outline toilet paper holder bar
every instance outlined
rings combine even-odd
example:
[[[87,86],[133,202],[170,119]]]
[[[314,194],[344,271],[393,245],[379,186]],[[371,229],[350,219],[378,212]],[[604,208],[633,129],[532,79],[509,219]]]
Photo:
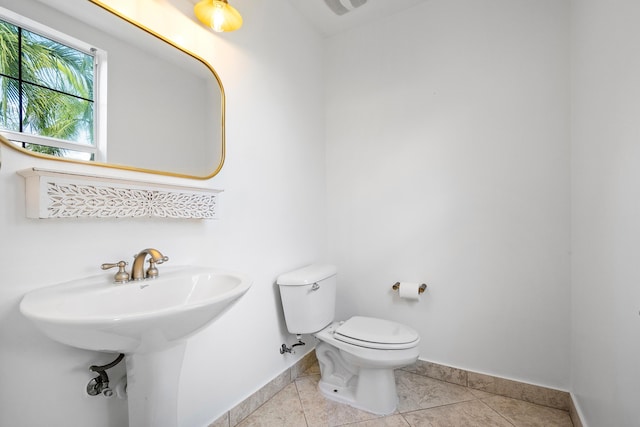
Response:
[[[419,295],[420,294],[424,293],[427,287],[427,285],[423,283],[424,284],[421,284],[418,290]],[[400,282],[396,282],[392,287],[393,290],[399,290],[400,286]]]

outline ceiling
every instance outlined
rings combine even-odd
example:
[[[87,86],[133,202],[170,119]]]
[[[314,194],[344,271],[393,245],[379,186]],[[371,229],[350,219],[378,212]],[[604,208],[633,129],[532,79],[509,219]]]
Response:
[[[302,14],[309,22],[314,27],[324,36],[328,37],[361,25],[378,20],[382,19],[386,16],[390,15],[424,2],[429,0],[368,0],[365,4],[342,15],[335,14],[327,5],[324,0],[288,0],[290,4]],[[347,4],[349,0],[343,0]]]

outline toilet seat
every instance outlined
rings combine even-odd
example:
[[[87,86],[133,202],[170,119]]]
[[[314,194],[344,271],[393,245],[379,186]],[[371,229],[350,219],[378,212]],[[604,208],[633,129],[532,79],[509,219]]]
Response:
[[[419,336],[417,332],[411,328],[399,323],[383,319],[359,316],[354,316],[340,325],[335,331],[333,335],[336,340],[366,348],[386,350],[398,350],[411,348],[416,346],[419,341]]]

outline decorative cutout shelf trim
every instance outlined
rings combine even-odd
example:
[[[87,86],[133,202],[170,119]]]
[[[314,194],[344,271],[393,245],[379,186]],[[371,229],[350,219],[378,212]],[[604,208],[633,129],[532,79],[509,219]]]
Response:
[[[17,172],[26,179],[26,217],[31,218],[147,218],[152,217],[190,219],[217,219],[218,194],[221,190],[162,184],[91,175],[55,171],[35,168],[31,168]]]

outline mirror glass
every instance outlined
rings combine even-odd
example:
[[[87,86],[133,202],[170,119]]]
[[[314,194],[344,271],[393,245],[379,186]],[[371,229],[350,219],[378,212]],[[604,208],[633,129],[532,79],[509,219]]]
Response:
[[[169,175],[203,179],[210,178],[219,172],[224,161],[225,146],[224,123],[225,96],[221,83],[214,69],[200,57],[177,46],[167,39],[135,22],[119,15],[97,0],[91,0],[83,5],[81,13],[65,9],[64,2],[54,2],[57,9],[48,22],[37,19],[40,23],[88,43],[107,53],[107,95],[101,94],[101,103],[106,102],[106,162],[88,162],[43,155],[11,146],[33,156]],[[82,18],[73,17],[79,13]]]

